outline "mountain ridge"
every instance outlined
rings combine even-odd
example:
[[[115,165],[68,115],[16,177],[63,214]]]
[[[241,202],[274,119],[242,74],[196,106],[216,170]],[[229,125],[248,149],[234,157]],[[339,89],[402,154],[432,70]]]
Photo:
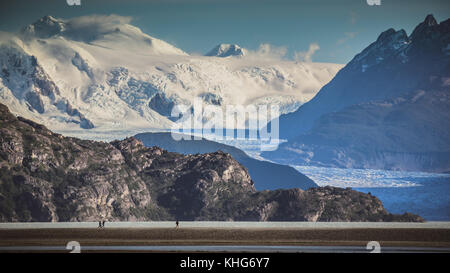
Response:
[[[255,183],[256,190],[269,190],[295,188],[305,190],[318,186],[315,182],[306,176],[289,166],[281,165],[270,162],[254,159],[249,156],[243,151],[235,147],[211,141],[203,138],[198,140],[191,137],[178,134],[178,138],[184,138],[178,141],[173,139],[171,133],[143,133],[133,136],[142,141],[147,147],[158,146],[171,152],[175,152],[185,154],[208,153],[214,152],[219,150],[230,154],[240,163],[247,168],[250,175]]]
[[[44,126],[23,118],[14,117],[5,105],[0,104],[0,218],[1,222],[56,221],[97,221],[102,218],[111,221],[193,220],[226,221],[367,221],[424,221],[421,217],[411,214],[395,215],[388,213],[376,197],[351,190],[331,187],[315,188],[305,191],[298,189],[267,191],[256,191],[247,170],[228,154],[220,152],[198,155],[183,155],[169,152],[157,147],[148,148],[134,137],[110,143],[82,140],[53,133]]]
[[[174,124],[170,114],[175,105],[192,105],[195,98],[200,98],[205,104],[236,105],[275,103],[279,105],[281,113],[291,112],[308,99],[340,69],[341,65],[333,64],[303,63],[269,60],[257,60],[245,58],[212,58],[204,56],[192,56],[159,39],[151,37],[130,24],[130,17],[97,15],[77,17],[69,19],[58,19],[47,16],[28,26],[20,34],[0,33],[0,45],[2,49],[0,61],[0,94],[3,103],[7,104],[12,112],[45,125],[53,130],[64,131],[88,130],[95,131],[120,131],[147,128],[170,129]],[[60,91],[53,97],[45,96],[50,90],[34,91],[39,87],[31,72],[35,69],[30,60],[34,60],[44,73],[48,87],[53,86]],[[77,109],[75,113],[66,108]],[[28,98],[20,96],[27,93]]]
[[[440,172],[449,172],[450,146],[448,145],[450,122],[448,111],[450,104],[449,96],[450,62],[450,18],[437,24],[433,16],[429,15],[424,21],[417,26],[408,38],[404,30],[389,29],[380,34],[377,40],[354,57],[352,61],[343,68],[330,83],[323,87],[313,99],[299,108],[296,112],[280,117],[280,135],[289,138],[288,142],[280,145],[277,151],[263,153],[262,156],[284,164],[313,165],[331,167]]]
[[[450,51],[447,47],[450,42],[450,19],[428,26],[427,22],[435,20],[432,15],[428,15],[426,19],[416,27],[409,38],[404,30],[395,31],[391,28],[381,33],[375,41],[358,54],[342,69],[337,73],[335,77],[318,92],[315,97],[303,105],[295,112],[280,116],[280,136],[287,139],[292,138],[310,129],[314,122],[320,115],[339,110],[349,105],[372,101],[390,99],[403,94],[425,88],[432,77],[444,78],[448,76],[445,72],[449,70]],[[417,77],[411,78],[411,73]],[[290,131],[289,128],[296,128]]]

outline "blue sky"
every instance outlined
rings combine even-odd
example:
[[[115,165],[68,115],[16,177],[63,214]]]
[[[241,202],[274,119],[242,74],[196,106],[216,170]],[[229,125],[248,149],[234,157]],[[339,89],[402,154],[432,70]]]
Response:
[[[246,48],[256,50],[260,44],[266,43],[276,47],[285,47],[287,51],[286,58],[293,58],[295,52],[307,51],[310,45],[314,43],[320,47],[312,57],[313,61],[324,62],[347,63],[356,54],[376,39],[381,32],[391,27],[395,29],[405,29],[409,35],[417,24],[424,20],[426,15],[432,13],[439,22],[450,18],[450,0],[381,0],[381,6],[369,6],[365,0],[185,0],[133,0],[129,1],[107,0],[81,0],[81,6],[68,6],[65,0],[50,0],[30,1],[17,0],[13,1],[0,1],[0,31],[16,31],[21,27],[31,23],[45,15],[68,18],[84,15],[101,14],[115,14],[133,17],[132,24],[141,28],[145,33],[171,43],[189,53],[205,53],[220,43],[235,43]]]

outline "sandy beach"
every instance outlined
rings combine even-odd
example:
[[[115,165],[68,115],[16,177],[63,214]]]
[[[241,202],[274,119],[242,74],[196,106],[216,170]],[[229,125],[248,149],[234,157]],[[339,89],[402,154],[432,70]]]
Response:
[[[312,229],[308,228],[177,228],[107,228],[55,228],[17,229],[0,229],[0,247],[21,246],[64,246],[70,241],[77,241],[83,246],[180,246],[199,245],[206,246],[217,245],[280,246],[366,246],[369,241],[378,241],[382,246],[399,247],[417,247],[450,248],[450,229],[436,228],[323,228]]]

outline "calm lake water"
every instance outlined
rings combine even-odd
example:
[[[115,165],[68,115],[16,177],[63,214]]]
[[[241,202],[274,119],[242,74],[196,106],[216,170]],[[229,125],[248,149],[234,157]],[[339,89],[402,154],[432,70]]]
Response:
[[[404,213],[405,211],[417,214],[429,221],[450,221],[450,174],[441,174],[418,172],[388,171],[380,170],[347,169],[301,166],[293,166],[298,170],[314,180],[318,185],[323,186],[327,185],[341,187],[351,187],[356,190],[375,195],[382,201],[386,209],[392,213]]]

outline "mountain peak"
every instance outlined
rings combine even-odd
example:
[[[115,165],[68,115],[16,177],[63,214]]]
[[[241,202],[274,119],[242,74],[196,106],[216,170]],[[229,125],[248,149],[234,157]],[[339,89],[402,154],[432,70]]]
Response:
[[[417,26],[414,30],[411,35],[411,40],[423,39],[423,38],[427,36],[439,25],[432,14],[429,15],[428,14],[424,21]]]
[[[361,65],[363,66],[362,71],[364,72],[366,69],[374,64],[377,64],[391,57],[396,56],[403,63],[408,62],[409,57],[416,54],[423,55],[423,52],[428,52],[428,54],[441,54],[438,52],[445,52],[448,44],[448,25],[450,25],[447,21],[438,24],[433,15],[430,14],[426,16],[425,20],[416,26],[416,27],[409,37],[403,29],[396,31],[392,28],[390,28],[380,34],[376,41],[370,45],[354,58],[351,63],[358,69]]]
[[[366,48],[352,60],[349,64],[349,66],[353,66],[359,70],[361,66],[363,72],[369,67],[380,63],[385,59],[395,55],[410,42],[406,31],[402,29],[396,32],[393,28],[389,28],[389,29],[381,33],[375,42],[374,42]]]
[[[208,53],[204,56],[224,57],[235,56],[244,56],[246,52],[245,53],[246,50],[235,44],[225,44],[223,43],[218,45]]]
[[[48,38],[55,35],[59,34],[65,30],[65,22],[50,15],[46,15],[35,22],[29,25],[22,30],[22,33],[28,35],[33,35],[40,38]]]
[[[396,31],[392,28],[389,28],[389,29],[381,33],[377,39],[376,43],[380,42],[385,43],[385,42],[389,42],[401,40],[406,40],[409,38],[408,37],[405,30],[402,29],[398,31]]]
[[[54,23],[59,22],[59,20],[54,17],[50,15],[46,15],[44,16],[37,21],[38,22]]]
[[[377,41],[381,41],[386,39],[388,37],[393,36],[391,35],[395,34],[395,30],[393,28],[389,28],[389,29],[381,33],[378,38]]]
[[[428,26],[433,26],[438,24],[433,15],[432,14],[428,14],[423,23],[424,24]]]

